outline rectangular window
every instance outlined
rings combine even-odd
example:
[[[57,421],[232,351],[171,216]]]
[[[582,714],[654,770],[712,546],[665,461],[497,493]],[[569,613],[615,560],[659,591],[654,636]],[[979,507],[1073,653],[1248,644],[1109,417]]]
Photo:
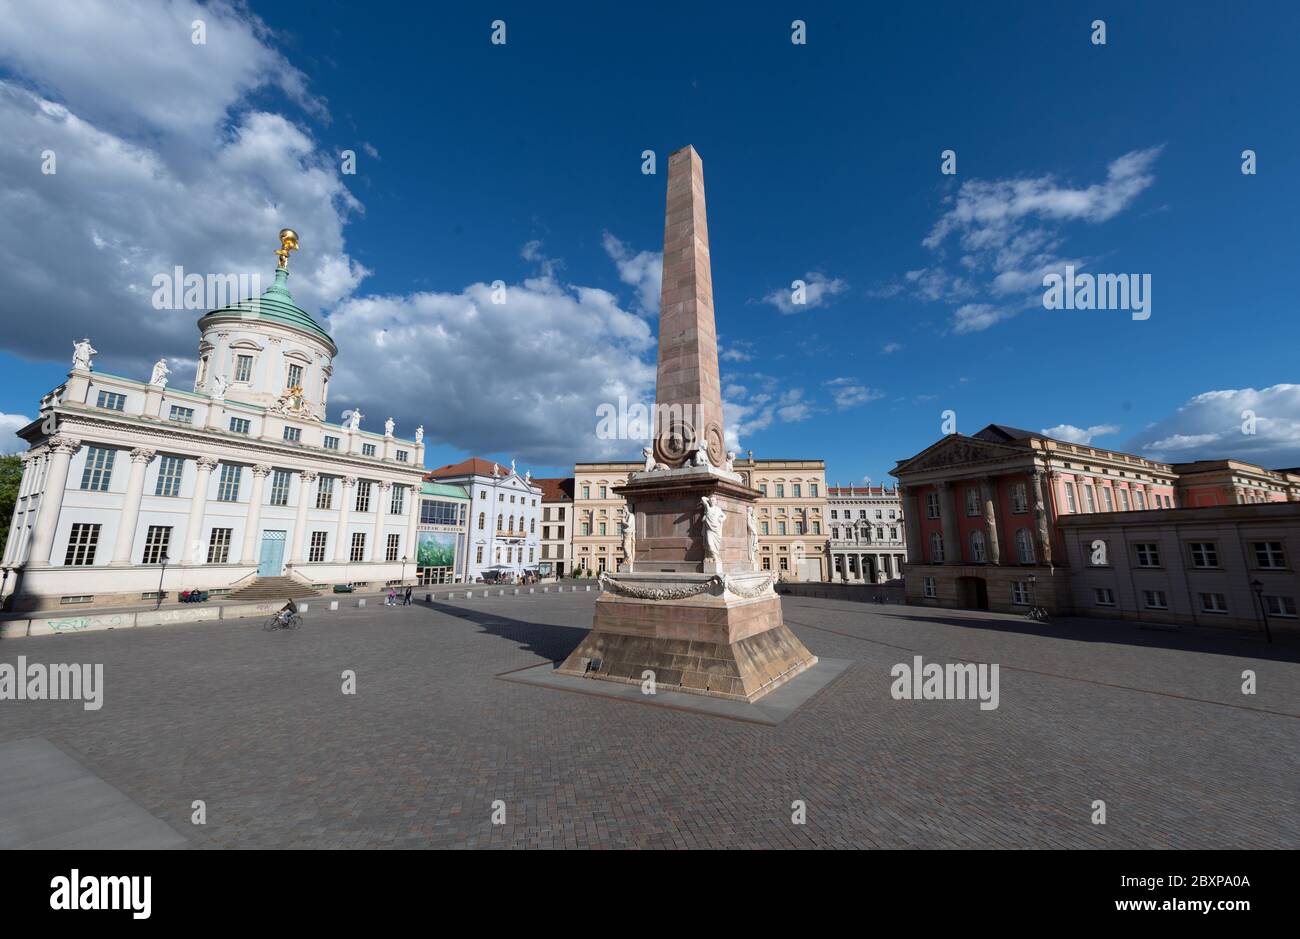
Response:
[[[1167,609],[1167,599],[1164,591],[1152,590],[1143,591],[1144,604],[1147,609],[1162,610]]]
[[[359,513],[368,513],[370,510],[371,488],[371,482],[362,480],[357,483],[357,490],[354,510]]]
[[[1113,591],[1109,588],[1096,588],[1094,592],[1095,594],[1095,604],[1105,606],[1115,606],[1115,601]]]
[[[763,521],[761,524],[761,532],[764,536],[770,534],[769,527],[769,522]]]
[[[599,535],[604,536],[607,534],[607,526],[605,522],[600,522],[598,527],[599,529]]]
[[[400,515],[404,514],[405,510],[404,504],[406,487],[401,485],[393,485],[390,503],[390,514],[396,515]]]
[[[318,487],[316,503],[316,508],[320,510],[330,510],[332,505],[335,477],[321,476],[318,481]]]
[[[116,452],[110,449],[92,447],[88,449],[81,485],[81,490],[98,491],[108,491]]]
[[[805,535],[804,527],[804,523],[799,521],[794,521],[794,535]]]
[[[598,496],[601,500],[607,498],[607,487],[602,485],[598,487]],[[511,500],[513,503],[513,495]]]
[[[363,443],[362,448],[362,455],[373,457],[376,453],[376,445],[369,443]]]
[[[210,535],[207,557],[207,564],[224,564],[228,562],[229,553],[233,529],[229,528],[213,528]]]
[[[366,534],[363,532],[353,532],[351,540],[351,547],[350,560],[353,562],[362,562],[365,558],[365,548]]]
[[[172,456],[164,456],[160,459],[158,476],[155,491],[155,496],[167,496],[172,497],[179,496],[183,472],[184,462],[183,458]]]
[[[1194,542],[1189,544],[1193,566],[1197,568],[1215,568],[1219,567],[1216,544],[1212,542]]]
[[[292,388],[302,386],[303,372],[302,366],[295,364],[289,364],[287,374],[287,381],[286,388]]]
[[[1135,490],[1133,494],[1137,510],[1145,510],[1146,508],[1145,493],[1141,490]]]
[[[1200,593],[1199,598],[1202,612],[1221,614],[1227,614],[1226,596],[1221,593]]]
[[[1103,499],[1104,508],[1106,512],[1114,511],[1114,505],[1111,488],[1112,487],[1107,486],[1099,488]]]
[[[272,479],[272,485],[270,499],[270,506],[287,506],[289,501],[291,472],[284,470],[275,470]]]
[[[784,484],[778,482],[775,487],[776,497],[779,498],[784,498]]]
[[[407,451],[402,450],[398,450],[395,455],[398,462],[402,462],[404,463],[408,462],[409,455]]]
[[[768,492],[767,483],[759,484],[759,489],[761,497],[768,497]]]
[[[925,495],[926,507],[926,517],[932,519],[936,519],[940,517],[939,500],[938,493],[930,492]]]
[[[812,521],[812,534],[817,535],[821,535],[821,527],[820,522],[816,521]]]
[[[935,578],[926,576],[923,580],[923,594],[925,598],[932,599],[937,599],[937,591]]]
[[[337,451],[339,448],[339,437],[330,435],[325,435],[323,438],[323,448]]]
[[[172,531],[172,526],[149,526],[147,533],[142,560],[145,565],[160,564],[169,560],[168,550]]]
[[[778,559],[778,566],[780,570],[785,571],[789,569],[788,557],[784,556],[780,556]]]
[[[1120,502],[1120,507],[1122,511],[1129,511],[1130,507],[1129,494],[1127,489],[1122,488],[1118,490],[1118,494]]]
[[[770,556],[765,556],[761,558],[762,562],[762,570],[771,570],[771,560]]]
[[[810,497],[814,498],[818,498],[819,494],[819,484],[814,482],[815,483],[810,483]]]
[[[234,381],[242,383],[247,383],[251,382],[252,375],[253,359],[252,355],[241,355],[236,356],[236,364]]]
[[[311,535],[308,560],[309,562],[318,563],[325,561],[328,535],[327,531],[313,531]]]
[[[85,524],[79,523],[73,525],[71,531],[65,557],[65,565],[72,566],[88,566],[93,564],[95,556],[101,524]]]
[[[482,545],[478,545],[476,551],[476,564],[482,564],[483,560],[484,549]],[[584,568],[585,566],[585,558],[584,560]]]
[[[583,521],[580,526],[580,536],[590,536],[591,532],[591,527],[589,522]]]
[[[1078,509],[1077,507],[1075,487],[1073,482],[1066,482],[1064,488],[1066,502],[1067,514],[1077,514]]]
[[[386,556],[386,560],[390,562],[397,561],[399,557],[400,534],[391,533],[387,535]]]
[[[1160,561],[1158,545],[1155,543],[1138,543],[1134,546],[1136,551],[1138,566],[1141,567],[1153,568],[1160,566]]]
[[[1011,585],[1012,604],[1017,605],[1029,605],[1030,600],[1027,582],[1021,581],[1013,581]]]
[[[1024,514],[1028,512],[1027,489],[1025,482],[1018,482],[1013,484],[1010,491],[1011,499],[1011,511],[1015,514]]]
[[[301,442],[301,429],[297,427],[293,427],[285,426],[283,433],[283,439],[288,442]]]
[[[1281,542],[1271,541],[1252,542],[1252,549],[1255,555],[1256,563],[1258,568],[1279,569],[1285,568],[1286,562]]]
[[[1085,511],[1088,513],[1094,513],[1096,510],[1096,505],[1093,485],[1085,484],[1083,487]]]
[[[978,489],[974,487],[966,488],[966,513],[968,517],[975,517],[981,515],[980,495]],[[877,518],[881,517],[881,513],[877,510]]]
[[[796,483],[792,485],[792,496],[795,498],[801,498],[801,484]]]
[[[1295,599],[1288,596],[1264,596],[1265,606],[1269,615],[1287,618],[1297,618],[1297,609]]]
[[[229,428],[230,432],[234,433],[248,435],[251,430],[251,421],[244,418],[230,417]]]
[[[169,420],[181,423],[189,424],[193,422],[194,413],[194,409],[177,405],[171,405],[169,411]]]
[[[97,406],[101,408],[119,411],[124,411],[125,397],[123,394],[110,392],[101,390],[98,394],[97,401]]]
[[[234,502],[238,501],[242,467],[234,464],[222,464],[217,496],[217,501],[228,502]]]
[[[777,526],[779,535],[783,535],[787,534],[787,525],[785,521],[778,521]]]

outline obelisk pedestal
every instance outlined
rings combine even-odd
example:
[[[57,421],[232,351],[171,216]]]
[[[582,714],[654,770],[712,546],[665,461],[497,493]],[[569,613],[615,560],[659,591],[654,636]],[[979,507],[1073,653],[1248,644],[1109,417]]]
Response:
[[[756,522],[750,514],[759,495],[727,466],[713,303],[702,162],[690,146],[671,154],[669,165],[652,468],[631,475],[627,484],[616,489],[634,515],[632,563],[616,575],[602,574],[592,630],[558,668],[563,673],[638,684],[652,678],[657,689],[683,691],[752,702],[818,662],[783,622],[780,599],[774,589],[775,573],[757,570]]]

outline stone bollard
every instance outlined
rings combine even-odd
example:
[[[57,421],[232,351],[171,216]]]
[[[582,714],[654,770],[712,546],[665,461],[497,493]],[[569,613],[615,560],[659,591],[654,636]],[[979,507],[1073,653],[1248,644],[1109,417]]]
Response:
[[[498,596],[504,596],[505,594],[504,588],[502,588],[498,590]]]
[[[535,588],[531,587],[528,588],[528,593],[530,594],[534,594],[535,592]]]
[[[549,591],[549,587],[547,586],[543,586],[542,591],[544,593],[548,593]]]
[[[309,608],[309,604],[304,602],[304,603],[299,604],[298,608],[300,612],[307,612]]]
[[[584,589],[585,589],[585,592],[589,592],[591,590],[591,586],[590,585],[586,585]]]
[[[360,608],[366,605],[366,598],[361,598],[357,600],[357,607]]]
[[[331,600],[329,606],[330,611],[334,611],[338,609],[338,600]]]
[[[424,602],[428,603],[432,602],[432,593],[426,593],[424,600]]]

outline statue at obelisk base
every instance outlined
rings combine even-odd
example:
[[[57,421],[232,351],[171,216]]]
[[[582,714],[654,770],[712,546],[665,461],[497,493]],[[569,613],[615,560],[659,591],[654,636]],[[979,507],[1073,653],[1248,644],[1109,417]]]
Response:
[[[651,671],[657,687],[752,702],[818,662],[784,623],[773,572],[758,570],[753,507],[759,496],[731,467],[734,456],[725,447],[702,166],[699,155],[689,146],[671,154],[669,161],[653,446],[643,451],[645,466],[614,491],[627,501],[624,547],[632,552],[616,574],[603,573],[591,631],[559,667],[561,673],[629,683],[642,683]]]

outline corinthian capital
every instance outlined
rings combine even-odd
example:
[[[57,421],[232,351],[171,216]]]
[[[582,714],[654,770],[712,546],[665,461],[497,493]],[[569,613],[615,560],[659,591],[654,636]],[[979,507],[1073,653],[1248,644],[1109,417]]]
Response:
[[[357,484],[358,478],[354,476],[342,477],[342,485],[347,488],[352,488]]]
[[[156,454],[156,450],[149,448],[140,447],[142,448],[136,448],[130,451],[130,458],[133,463],[137,463],[148,464],[153,460]]]
[[[257,464],[252,467],[253,476],[258,477],[264,477],[268,475],[272,472],[272,468],[270,465],[262,464]]]
[[[210,471],[216,468],[219,464],[219,460],[214,457],[205,455],[197,458],[196,463],[200,470]]]
[[[67,436],[53,436],[46,442],[51,452],[70,455],[75,453],[81,446],[81,442],[79,439]]]
[[[301,481],[308,483],[318,479],[318,473],[310,470],[304,470],[299,473]]]

